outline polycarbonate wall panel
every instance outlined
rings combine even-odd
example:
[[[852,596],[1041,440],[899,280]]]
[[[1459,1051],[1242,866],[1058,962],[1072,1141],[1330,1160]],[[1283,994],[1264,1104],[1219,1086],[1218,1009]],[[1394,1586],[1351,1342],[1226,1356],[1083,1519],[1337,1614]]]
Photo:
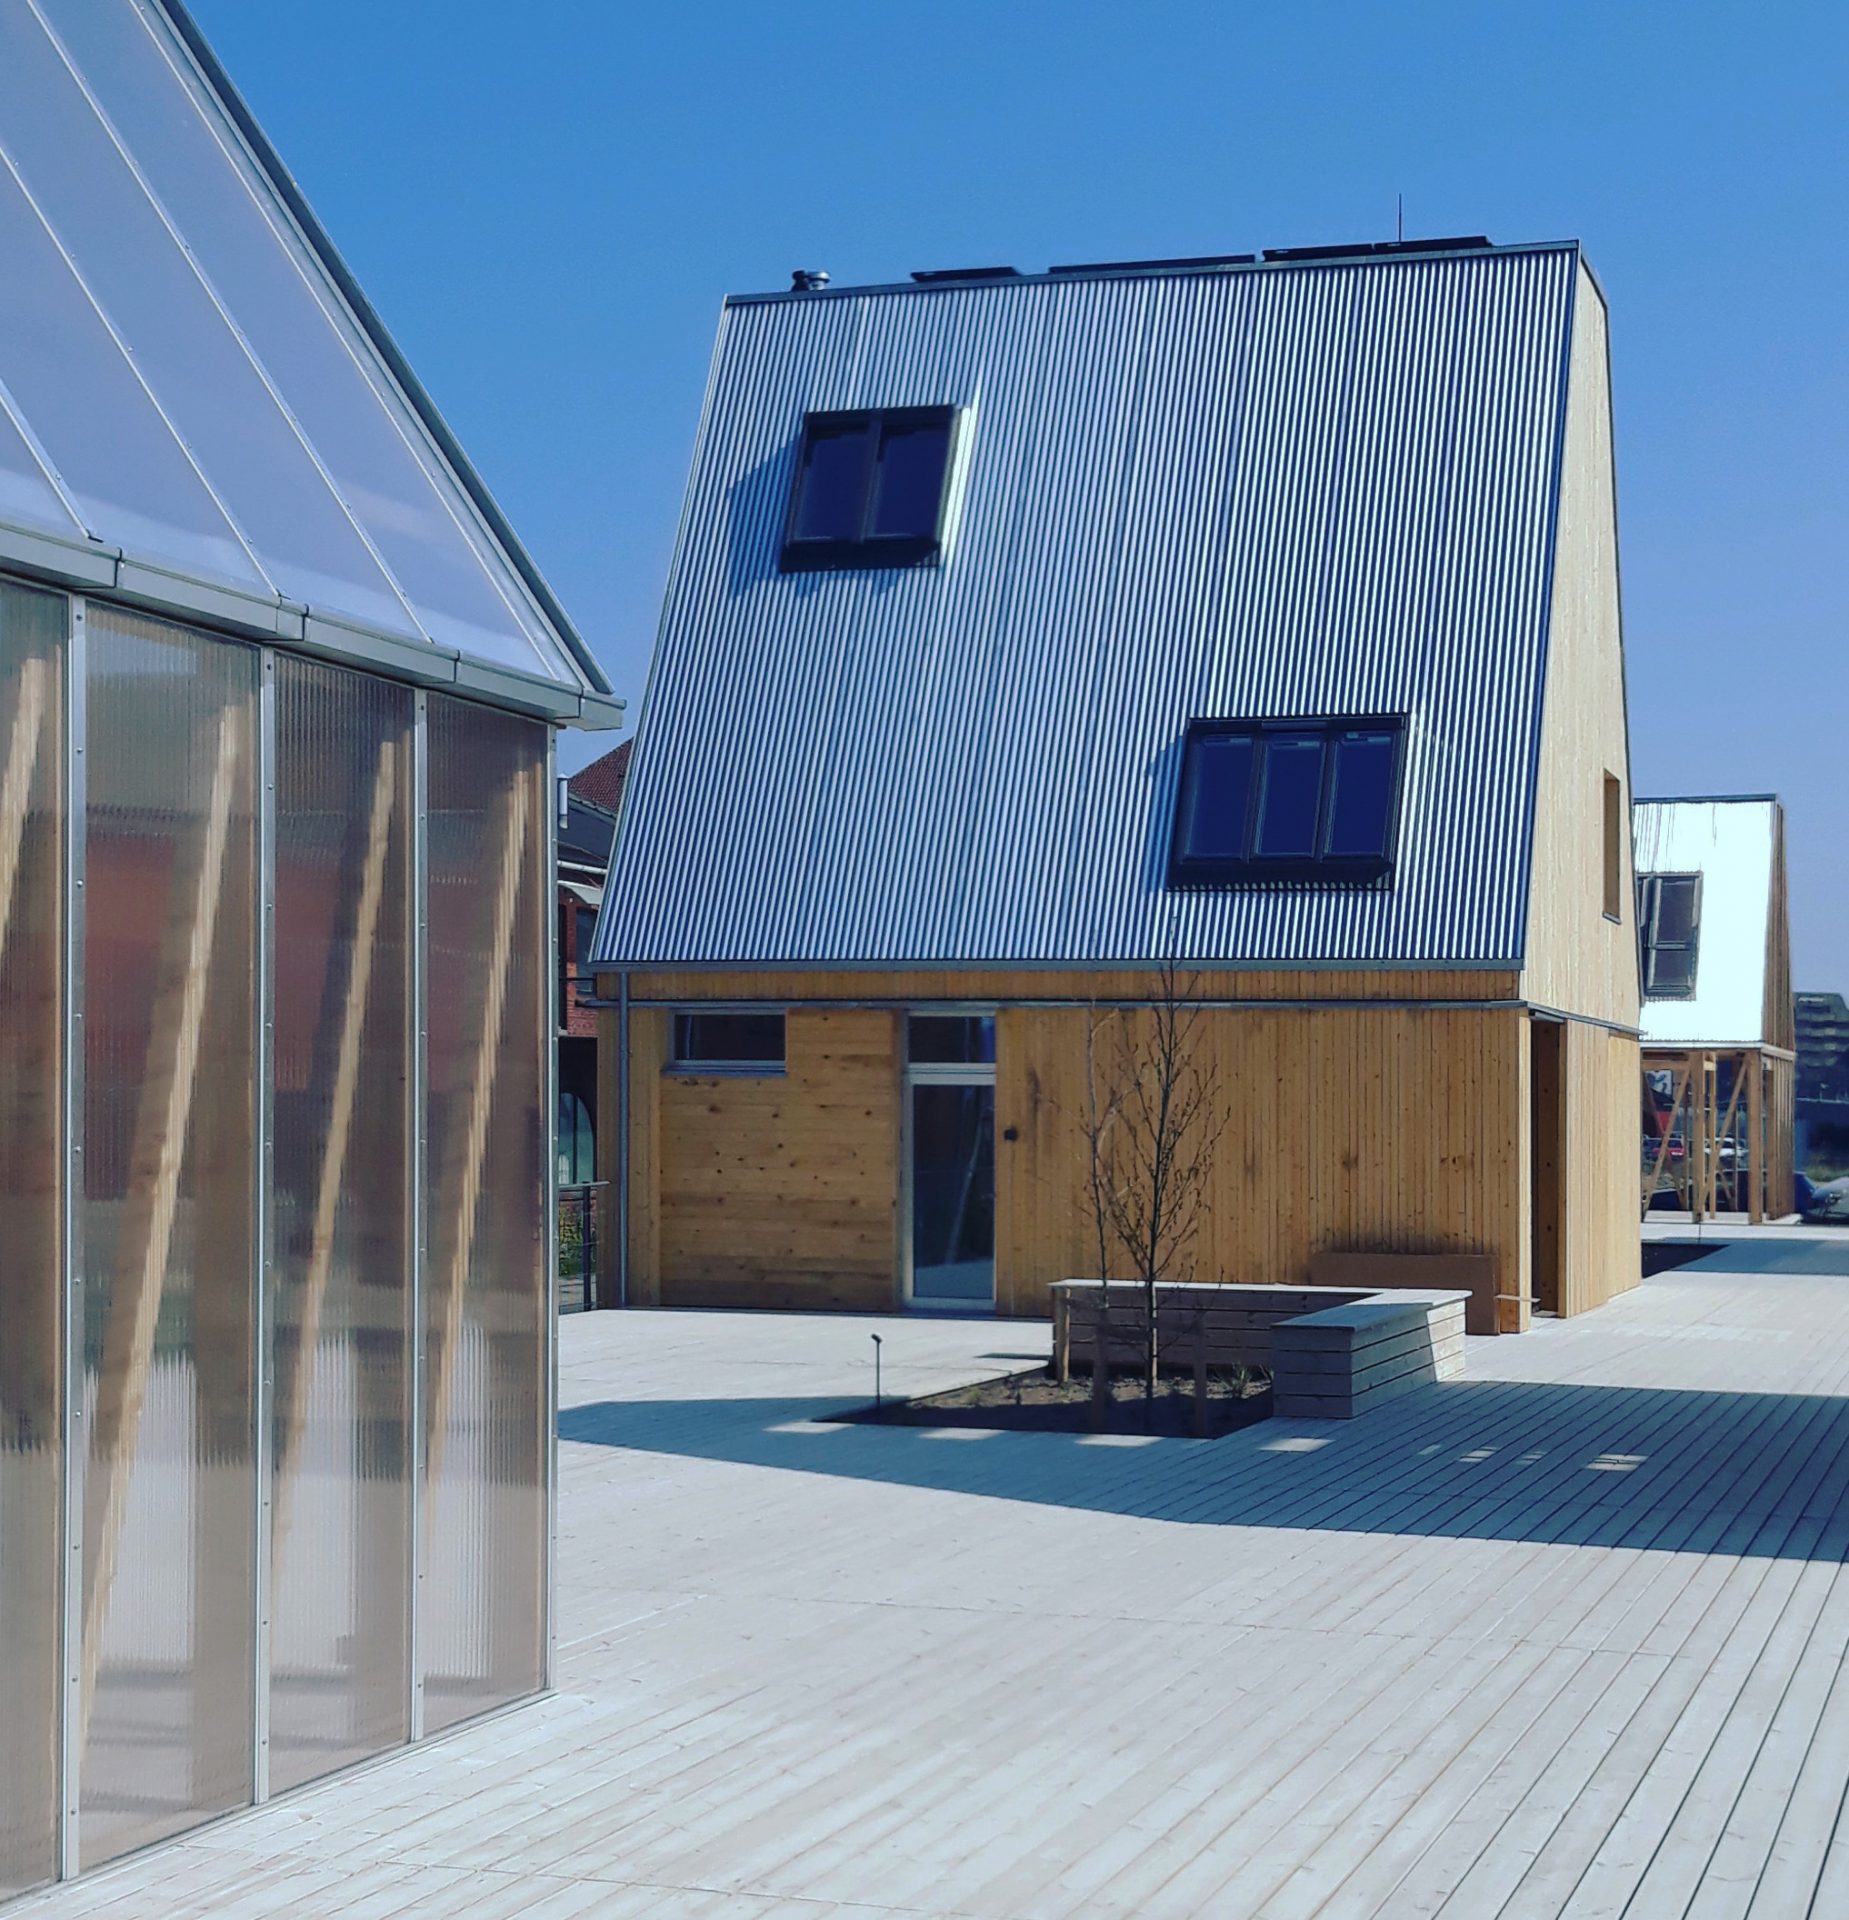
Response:
[[[412,696],[401,686],[297,659],[279,658],[276,668],[275,972],[271,1303],[273,1478],[270,1631],[270,1786],[282,1791],[408,1737],[408,1592],[411,1562],[412,1228]]]
[[[64,807],[63,686],[67,602],[0,583],[0,1898],[54,1876],[57,1860],[62,1373],[61,1302],[63,1289],[62,992]]]
[[[248,1801],[253,1788],[255,1207],[258,833],[255,813],[259,667],[258,652],[93,604],[88,611],[88,814],[85,858],[84,1429],[87,1433],[82,1580],[80,1848],[87,1867]]]
[[[547,950],[545,736],[541,726],[435,694],[428,705],[429,879],[427,1097],[428,1204],[426,1478],[427,1553],[421,1631],[426,1726],[433,1730],[542,1687],[545,1670],[549,1436],[546,1429],[550,1323],[545,1224]]]
[[[434,695],[421,734],[411,690],[374,677],[0,580],[0,1897],[111,1859],[544,1687],[547,1672],[552,1304],[548,1260],[550,832],[543,725]]]

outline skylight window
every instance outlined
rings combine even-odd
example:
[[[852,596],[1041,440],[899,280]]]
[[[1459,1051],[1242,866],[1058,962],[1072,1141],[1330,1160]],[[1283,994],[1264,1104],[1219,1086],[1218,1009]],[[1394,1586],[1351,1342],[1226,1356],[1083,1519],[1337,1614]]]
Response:
[[[906,566],[929,563],[940,555],[956,416],[954,407],[931,407],[807,414],[781,556],[783,571]]]
[[[1654,874],[1639,876],[1639,930],[1643,948],[1644,991],[1647,997],[1657,999],[1688,999],[1694,996],[1699,948],[1701,876],[1697,874]]]
[[[1397,819],[1403,723],[1396,718],[1259,721],[1196,720],[1189,725],[1170,866],[1171,887],[1205,887],[1283,881],[1344,885],[1381,884],[1391,877]]]

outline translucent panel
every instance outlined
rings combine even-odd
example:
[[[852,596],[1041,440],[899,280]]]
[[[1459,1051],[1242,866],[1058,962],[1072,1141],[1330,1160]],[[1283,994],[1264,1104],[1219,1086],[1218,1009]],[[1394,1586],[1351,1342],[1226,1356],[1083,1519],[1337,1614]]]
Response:
[[[1325,853],[1334,857],[1379,857],[1387,850],[1397,767],[1397,735],[1387,730],[1344,733],[1336,737]]]
[[[413,636],[415,625],[302,444],[219,307],[51,39],[27,8],[0,8],[0,116],[13,166],[84,283],[135,357],[136,366],[277,587],[287,596],[386,630]],[[63,446],[47,439],[53,458],[63,463]]]
[[[124,0],[43,0],[42,7],[100,105],[327,469],[347,506],[361,523],[430,634],[441,643],[496,663],[573,677],[530,613],[505,564],[468,535],[473,513],[423,443],[422,430],[377,370],[365,371],[371,350],[325,292],[318,269],[217,114],[181,77],[186,62],[160,25]]]
[[[1264,742],[1264,772],[1256,850],[1261,857],[1307,857],[1314,854],[1322,780],[1323,742],[1319,735],[1273,735]]]
[[[1203,734],[1193,742],[1188,771],[1189,789],[1184,850],[1189,858],[1231,860],[1245,858],[1252,769],[1257,745],[1251,735]]]
[[[392,684],[295,659],[277,659],[275,1063],[271,1291],[274,1498],[271,1603],[270,1773],[274,1790],[295,1785],[408,1738],[408,1599],[410,1568],[411,1114],[411,695]]]
[[[89,1866],[248,1801],[252,1783],[254,1526],[254,1118],[257,847],[254,813],[258,657],[255,651],[92,604],[89,613],[85,975],[84,1373],[89,1444],[84,1491],[80,1848]]]
[[[4,387],[0,384],[0,520],[69,537],[81,536],[83,529],[65,507],[42,466],[9,413]]]
[[[0,298],[0,363],[12,398],[85,515],[87,532],[183,571],[262,593],[270,590],[197,475],[12,174],[0,163],[0,259],[6,262],[5,298]],[[0,19],[15,20],[12,10],[0,10]]]
[[[912,1298],[919,1303],[986,1305],[992,1302],[994,1286],[994,1086],[921,1084],[912,1089],[911,1140]]]
[[[432,1730],[538,1689],[544,1676],[549,1289],[545,1263],[545,1000],[552,915],[545,897],[544,731],[539,725],[434,694],[429,700],[428,1116],[427,1557],[422,1623],[426,1723]]]
[[[61,1459],[62,1138],[61,1131],[63,768],[62,683],[67,606],[63,598],[0,585],[0,1898],[53,1876],[56,1869]]]

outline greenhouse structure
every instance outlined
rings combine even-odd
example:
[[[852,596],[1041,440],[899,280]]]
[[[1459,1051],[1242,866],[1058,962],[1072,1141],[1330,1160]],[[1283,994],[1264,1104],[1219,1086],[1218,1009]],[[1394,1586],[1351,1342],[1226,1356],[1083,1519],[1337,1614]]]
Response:
[[[182,9],[165,0],[31,0],[0,17],[0,889],[0,1898],[87,1868],[547,1687],[551,1653],[553,744],[557,726],[616,724],[610,688]]]

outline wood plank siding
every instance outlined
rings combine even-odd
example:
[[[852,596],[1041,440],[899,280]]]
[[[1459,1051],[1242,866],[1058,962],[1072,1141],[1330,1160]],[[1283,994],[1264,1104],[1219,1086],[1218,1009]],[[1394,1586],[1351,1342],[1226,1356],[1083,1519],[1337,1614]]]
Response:
[[[899,1172],[899,1017],[891,1012],[794,1010],[787,1016],[785,1073],[697,1075],[667,1066],[667,1013],[641,1009],[633,1022],[650,1040],[632,1051],[630,1299],[637,1305],[795,1307],[887,1311],[896,1305]]]
[[[1615,508],[1604,307],[1582,266],[1576,306],[1548,641],[1523,997],[1535,1004],[1636,1029],[1639,1004],[1630,818],[1631,800],[1617,586]],[[1605,793],[1607,776],[1619,781],[1621,830],[1607,847]],[[1606,916],[1608,858],[1616,858],[1615,919]]]
[[[1194,1271],[1202,1279],[1301,1283],[1321,1250],[1484,1253],[1496,1262],[1499,1330],[1528,1324],[1531,1287],[1529,1017],[1514,1006],[1331,1005],[1212,1007],[1201,1014],[1202,1059],[1215,1075],[1226,1116]],[[632,1014],[629,1299],[636,1304],[798,1306],[882,1311],[898,1304],[902,1015],[891,1009],[792,1007],[787,1017],[787,1072],[781,1076],[692,1076],[667,1069],[667,1012],[643,1007]],[[1002,1003],[997,1011],[996,1308],[1003,1315],[1044,1316],[1054,1280],[1093,1274],[1099,1261],[1085,1198],[1084,1079],[1088,1023],[1142,1018],[1136,1011]],[[1594,1305],[1636,1279],[1634,1200],[1636,1048],[1626,1037],[1575,1024],[1567,1049],[1563,1313]],[[1003,982],[984,976],[985,1005]]]

